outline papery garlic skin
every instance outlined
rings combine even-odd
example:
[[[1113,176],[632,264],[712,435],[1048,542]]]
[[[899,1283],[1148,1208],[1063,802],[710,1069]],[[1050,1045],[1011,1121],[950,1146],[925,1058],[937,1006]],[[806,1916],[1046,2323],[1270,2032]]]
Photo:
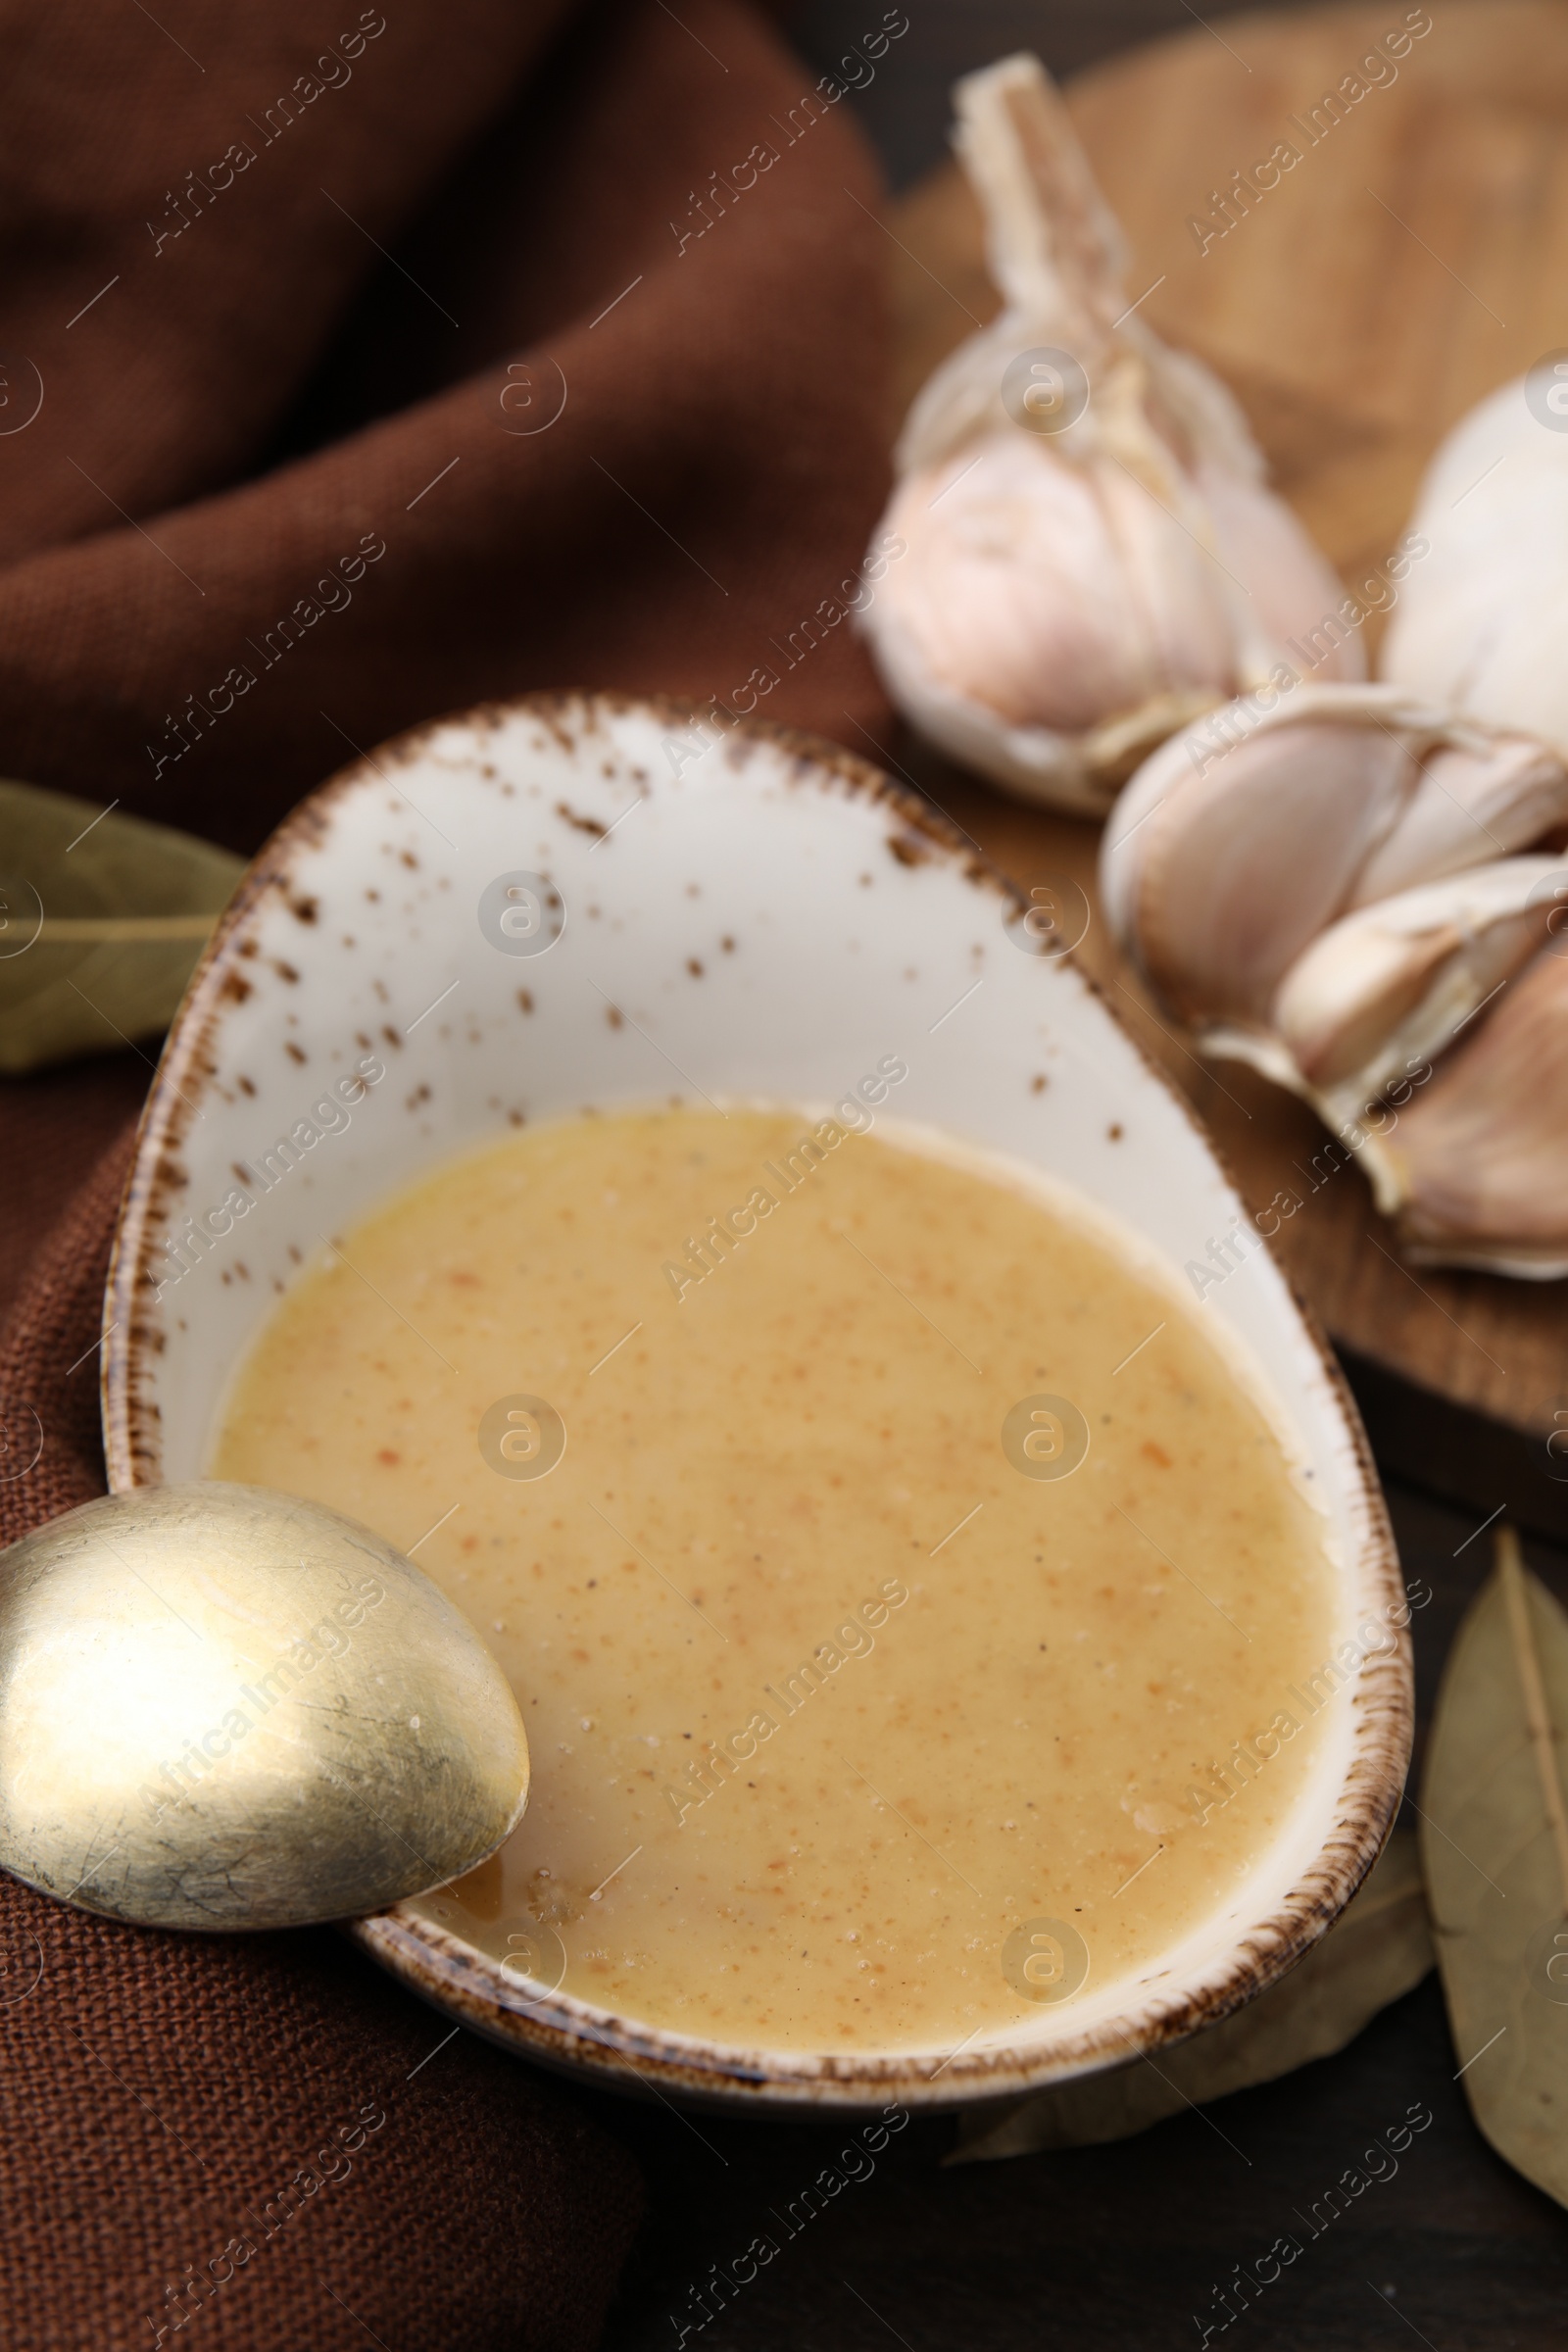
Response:
[[[1390,1205],[1397,1204],[1405,1252],[1418,1262],[1455,1264],[1541,1281],[1568,1276],[1568,956],[1555,943],[1541,951],[1402,1109],[1380,1151]]]
[[[1266,675],[1284,638],[1316,625],[1338,597],[1331,577],[1291,517],[1265,491],[1208,462],[1196,476],[1202,489],[1187,502],[1203,539],[1113,456],[1092,451],[1078,459],[1010,423],[903,480],[883,520],[908,549],[866,623],[887,675],[973,705],[1009,728],[1035,728],[1070,740],[1161,703],[1163,721],[1233,699],[1244,664]],[[1230,571],[1250,581],[1260,631],[1239,618]],[[1350,639],[1325,664],[1330,674],[1359,675]],[[1064,768],[1076,756],[1065,739],[1054,755]],[[1087,746],[1076,758],[1087,771],[1095,757]],[[885,660],[889,636],[899,642],[891,664]]]
[[[1114,810],[1102,847],[1101,901],[1115,937],[1210,1055],[1242,1058],[1307,1101],[1358,1153],[1382,1211],[1398,1218],[1413,1256],[1544,1278],[1568,1273],[1568,859],[1557,854],[1568,834],[1568,761],[1545,744],[1446,711],[1390,684],[1322,688],[1284,675],[1267,692],[1203,715],[1146,760]]]
[[[1011,428],[960,449],[939,466],[906,478],[895,496],[883,526],[905,539],[908,553],[882,585],[883,618],[895,620],[934,685],[983,704],[1007,723],[1077,735],[1184,682],[1210,702],[1228,699],[1233,673],[1233,627],[1212,560],[1158,507],[1142,484],[1103,458],[1074,464],[1041,439]]]
[[[1377,848],[1360,870],[1350,903],[1357,906],[1394,895],[1419,882],[1461,871],[1486,856],[1510,857],[1538,843],[1561,848],[1568,839],[1568,764],[1544,742],[1513,735],[1486,737],[1472,730],[1455,729],[1451,739],[1434,750],[1425,762],[1421,781],[1393,832]]]
[[[913,405],[895,459],[900,481],[881,528],[898,532],[908,552],[859,621],[891,696],[911,723],[947,751],[1026,797],[1101,814],[1143,754],[1197,711],[1264,682],[1287,636],[1318,627],[1344,605],[1343,589],[1289,510],[1266,489],[1262,461],[1235,400],[1199,361],[1163,346],[1125,298],[1122,238],[1099,192],[1060,100],[1035,58],[1015,57],[957,84],[956,143],[986,213],[989,265],[1005,308],[938,368]],[[1087,379],[1087,405],[1051,433],[1031,430],[1003,393],[1009,366],[1038,349],[1064,352]],[[1345,635],[1329,654],[1324,676],[1361,677],[1360,642]]]
[[[1361,862],[1382,832],[1391,826],[1415,784],[1414,761],[1397,738],[1326,718],[1278,731],[1239,747],[1225,762],[1152,818],[1143,850],[1138,944],[1145,968],[1166,999],[1187,1020],[1266,1024],[1276,988],[1291,962],[1342,906]]]
[[[1186,728],[1144,763],[1114,809],[1100,853],[1102,904],[1116,939],[1177,1013],[1201,1030],[1223,1022],[1264,1027],[1277,986],[1294,959],[1346,904],[1362,864],[1395,824],[1420,779],[1400,723],[1440,720],[1392,690],[1297,686],[1267,706],[1254,697]]]
[[[1396,1079],[1437,1061],[1546,943],[1568,898],[1568,863],[1548,857],[1502,858],[1360,907],[1324,930],[1284,976],[1271,1010],[1270,1027],[1300,1074],[1302,1086],[1333,1127],[1353,1122]]]
[[[1341,582],[1291,509],[1268,488],[1260,461],[1256,472],[1203,453],[1195,467],[1197,489],[1207,511],[1219,562],[1243,582],[1252,605],[1251,633],[1239,638],[1234,694],[1251,690],[1266,680],[1282,648],[1289,657],[1295,642],[1344,615],[1348,600]],[[1317,674],[1320,684],[1361,682],[1366,676],[1365,653],[1359,637],[1341,631],[1323,659]]]
[[[1522,377],[1485,399],[1444,441],[1423,481],[1413,520],[1431,550],[1406,579],[1379,659],[1381,675],[1478,719],[1537,736],[1568,756],[1568,432],[1550,428],[1531,404],[1531,380]]]

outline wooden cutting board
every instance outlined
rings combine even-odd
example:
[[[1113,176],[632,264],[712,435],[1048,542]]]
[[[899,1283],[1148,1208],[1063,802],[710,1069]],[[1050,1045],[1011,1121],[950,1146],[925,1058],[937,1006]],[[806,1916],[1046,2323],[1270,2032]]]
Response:
[[[1206,359],[1241,399],[1282,492],[1346,574],[1379,562],[1403,530],[1424,465],[1446,430],[1481,397],[1568,340],[1568,8],[1545,0],[1438,0],[1393,82],[1368,89],[1312,147],[1291,126],[1354,71],[1372,42],[1408,22],[1404,0],[1231,17],[1139,50],[1075,80],[1067,95],[1079,132],[1133,249],[1128,290],[1158,333]],[[1357,1168],[1313,1171],[1328,1136],[1307,1108],[1236,1064],[1200,1065],[1114,952],[1096,908],[1078,958],[1202,1113],[1251,1206],[1296,1199],[1274,1244],[1298,1289],[1344,1347],[1532,1437],[1545,1476],[1544,1437],[1568,1424],[1568,1287],[1403,1266]],[[1000,306],[984,270],[978,211],[956,165],[943,166],[891,212],[902,412],[938,360]],[[995,859],[1025,885],[1066,875],[1093,897],[1098,827],[1032,809],[986,787],[906,738],[906,767]],[[1289,137],[1302,159],[1236,226],[1201,250],[1190,220],[1214,223],[1210,194]]]

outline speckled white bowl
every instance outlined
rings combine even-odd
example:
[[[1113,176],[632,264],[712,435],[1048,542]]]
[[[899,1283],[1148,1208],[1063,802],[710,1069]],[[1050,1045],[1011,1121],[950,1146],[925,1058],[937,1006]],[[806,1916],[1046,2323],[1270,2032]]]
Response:
[[[536,698],[432,725],[379,750],[301,805],[254,864],[220,926],[175,1021],[144,1119],[106,1300],[103,1413],[115,1490],[200,1475],[226,1377],[295,1270],[326,1234],[437,1161],[516,1120],[664,1096],[827,1100],[889,1052],[908,1061],[899,1113],[1016,1156],[1080,1189],[1178,1269],[1243,1212],[1202,1132],[1069,960],[1032,954],[1015,893],[917,798],[833,746],[760,726],[714,737],[682,707],[601,698]],[[617,2083],[743,2104],[941,2104],[999,2096],[1126,2059],[1224,2015],[1286,1970],[1337,1916],[1379,1850],[1403,1783],[1411,1722],[1408,1650],[1401,1637],[1359,1666],[1298,1812],[1232,1900],[1147,1977],[1043,2008],[1003,2046],[815,2055],[719,2046],[530,1988],[473,1946],[402,1906],[353,1931],[385,1965],[473,2026],[539,2058]],[[1207,1309],[1251,1355],[1333,1520],[1343,1563],[1343,1626],[1387,1625],[1402,1595],[1380,1494],[1343,1383],[1272,1262],[1260,1252],[1209,1296]],[[518,870],[544,875],[562,897],[565,928],[545,955],[499,953],[478,917],[486,888]],[[387,1072],[369,1089],[353,1076],[367,1056]]]

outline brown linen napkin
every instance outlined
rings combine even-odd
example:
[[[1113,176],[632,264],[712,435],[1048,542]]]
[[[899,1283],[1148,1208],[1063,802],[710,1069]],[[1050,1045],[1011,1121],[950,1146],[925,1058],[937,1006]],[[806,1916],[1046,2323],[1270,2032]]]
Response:
[[[884,253],[874,170],[840,101],[743,0],[601,0],[572,14],[568,0],[174,1],[158,9],[0,0],[1,270],[8,286],[0,406],[0,772],[75,790],[247,850],[319,778],[402,726],[467,703],[540,686],[676,692],[836,733],[858,749],[885,710],[851,625],[825,617],[861,559],[886,488]],[[865,28],[879,57],[907,18],[867,0]]]
[[[132,1931],[45,1899],[0,1873],[0,2341],[12,2352],[138,2352],[181,2340],[219,2352],[361,2352],[377,2341],[397,2352],[586,2352],[596,2338],[641,2206],[631,2158],[532,2074],[405,1993],[329,1931],[221,1938]],[[106,1155],[46,1245],[0,1334],[0,1543],[104,1490],[94,1351],[110,1240],[129,1153],[129,1133]]]

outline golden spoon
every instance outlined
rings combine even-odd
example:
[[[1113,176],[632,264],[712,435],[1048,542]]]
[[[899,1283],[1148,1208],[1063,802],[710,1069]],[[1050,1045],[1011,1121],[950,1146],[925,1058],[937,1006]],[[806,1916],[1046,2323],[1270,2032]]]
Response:
[[[461,1876],[503,1842],[524,1811],[530,1767],[523,1725],[512,1690],[471,1627],[418,1569],[368,1529],[328,1509],[261,1488],[203,1481],[101,1498],[53,1520],[0,1554],[0,1865],[42,1891],[100,1914],[169,1929],[256,1930],[363,1914]]]

